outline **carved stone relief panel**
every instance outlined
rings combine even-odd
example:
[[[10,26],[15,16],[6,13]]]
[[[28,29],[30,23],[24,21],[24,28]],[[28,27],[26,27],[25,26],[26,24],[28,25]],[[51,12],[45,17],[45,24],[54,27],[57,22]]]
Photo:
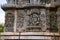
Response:
[[[8,32],[13,32],[14,30],[14,14],[12,13],[7,13],[6,15],[5,26],[5,31]]]
[[[17,13],[17,29],[16,27],[17,32],[21,30],[23,26],[24,22],[24,11],[22,10],[18,10]]]
[[[25,31],[29,30],[27,31],[33,31],[34,30],[35,32],[36,30],[35,29],[39,30],[38,31],[41,30],[37,28],[40,28],[41,25],[40,20],[40,15],[39,11],[40,13],[39,9],[31,9],[27,10],[26,8],[25,12],[24,21],[24,27],[26,30]],[[31,29],[33,28],[33,30]]]
[[[27,12],[29,19],[29,21],[28,26],[39,26],[40,24],[40,14],[38,9],[31,9],[29,13],[29,15]]]
[[[46,29],[51,25],[47,24],[49,23],[49,17],[46,16],[49,14],[46,14],[50,12],[45,9],[32,9],[27,12],[28,16],[27,14],[28,22],[27,21],[28,25],[26,26],[33,27],[35,29],[36,28],[40,28],[40,30],[45,31],[46,31]],[[48,23],[47,21],[48,19]]]
[[[57,25],[57,16],[55,12],[51,12],[50,17],[50,26],[51,30],[55,32],[56,31],[58,30]]]
[[[40,19],[39,15],[40,17],[39,13],[34,12],[30,15],[29,16],[30,20],[29,21],[29,26],[39,26],[40,20]]]

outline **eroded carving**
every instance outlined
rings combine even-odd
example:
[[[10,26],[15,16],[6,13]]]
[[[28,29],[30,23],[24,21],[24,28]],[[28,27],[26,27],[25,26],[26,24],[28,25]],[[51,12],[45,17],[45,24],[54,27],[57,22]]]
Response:
[[[29,17],[29,26],[39,26],[40,20],[39,13],[34,12],[30,14]]]
[[[52,12],[50,15],[50,29],[55,32],[56,31],[58,30],[57,25],[57,16],[55,12]]]
[[[6,20],[5,27],[7,29],[4,29],[8,32],[12,32],[14,30],[13,25],[14,27],[14,14],[10,13],[8,13],[6,14],[6,18],[5,22]]]
[[[24,22],[24,14],[23,10],[18,10],[17,19],[17,32],[21,29],[22,29]]]

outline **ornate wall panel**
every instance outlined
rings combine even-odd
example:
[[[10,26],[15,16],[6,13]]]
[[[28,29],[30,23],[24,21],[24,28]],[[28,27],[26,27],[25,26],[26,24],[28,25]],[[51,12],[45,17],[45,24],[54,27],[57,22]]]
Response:
[[[51,31],[56,32],[58,30],[57,23],[57,16],[55,12],[51,12],[50,17],[50,27]]]
[[[17,32],[22,29],[24,22],[24,11],[22,10],[18,10],[17,13],[17,29],[16,27]]]
[[[40,28],[41,25],[40,20],[40,13],[39,9],[29,9],[31,10],[26,10],[27,15],[26,13],[25,15],[25,19],[24,17],[25,21],[25,25],[26,31],[32,31],[35,30],[33,31],[39,30],[41,30],[37,28]]]
[[[7,13],[6,15],[5,26],[5,31],[10,32],[14,31],[14,14],[10,13]]]
[[[39,9],[31,9],[28,14],[28,11],[27,14],[28,19],[29,18],[28,22],[28,26],[40,26],[40,16]]]
[[[47,17],[47,13],[48,13],[46,9],[39,9],[41,10],[37,9],[31,9],[29,13],[30,13],[28,16],[29,19],[28,24],[29,28],[30,26],[30,30],[35,31],[38,29],[38,30],[42,31],[40,30],[45,31],[46,31],[46,30],[49,26],[48,22],[49,24],[49,17]],[[47,20],[48,20],[48,21],[47,22]],[[34,28],[31,28],[32,27]],[[41,29],[39,29],[39,28],[40,28]]]
[[[39,30],[46,31],[48,28],[55,30],[53,29],[58,27],[57,26],[57,15],[56,14],[52,12],[50,14],[49,10],[43,9],[38,10],[40,9],[31,9],[29,10],[18,10],[17,17],[17,31],[22,30],[27,30],[27,28],[31,28],[28,30],[33,31],[34,29],[34,31],[38,29]],[[39,29],[39,28],[40,28],[41,29]],[[56,30],[57,30],[58,29],[56,29]]]
[[[40,22],[40,18],[39,15],[40,17],[39,13],[34,12],[30,14],[29,17],[29,26],[39,26]]]

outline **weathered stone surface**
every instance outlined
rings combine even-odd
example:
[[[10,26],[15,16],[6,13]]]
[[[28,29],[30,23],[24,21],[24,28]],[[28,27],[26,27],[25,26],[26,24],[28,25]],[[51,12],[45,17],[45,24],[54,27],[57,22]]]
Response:
[[[5,23],[6,21],[5,26],[5,31],[8,32],[13,32],[14,30],[13,25],[14,27],[14,18],[15,18],[13,13],[7,13],[5,19],[6,17]]]
[[[18,33],[19,29],[20,31],[23,26],[24,22],[24,10],[18,10],[17,15],[17,22],[16,20],[17,24],[16,23],[17,27],[18,28],[16,28]]]
[[[29,35],[29,36],[20,36],[21,39],[48,39],[48,40],[51,40],[51,37],[39,36],[39,35],[53,35],[54,36],[54,35],[57,35],[58,36],[60,34],[58,33],[58,28],[60,32],[60,8],[55,5],[56,1],[53,0],[7,0],[7,2],[9,4],[3,5],[2,7],[6,11],[6,14],[5,15],[6,15],[6,20],[5,20],[5,27],[4,27],[5,32],[13,32],[13,33],[11,33],[11,35],[19,35],[19,32],[20,32],[20,35]],[[11,38],[14,39],[15,38],[15,39],[19,39],[19,37],[16,36],[12,36],[12,37],[11,36],[9,37],[10,36],[4,37],[4,39],[11,39]],[[1,35],[10,35],[10,33],[7,34],[6,33]],[[52,40],[54,40],[55,39],[53,36]],[[34,35],[34,36],[31,36],[31,35]],[[21,32],[23,32],[22,34]],[[36,36],[37,34],[38,36]],[[14,10],[16,10],[14,11]],[[59,6],[59,5],[58,5]],[[56,9],[55,8],[56,8]],[[15,31],[16,30],[16,31]],[[56,30],[57,30],[57,31]],[[16,34],[15,34],[16,33]],[[57,39],[57,38],[56,39]]]

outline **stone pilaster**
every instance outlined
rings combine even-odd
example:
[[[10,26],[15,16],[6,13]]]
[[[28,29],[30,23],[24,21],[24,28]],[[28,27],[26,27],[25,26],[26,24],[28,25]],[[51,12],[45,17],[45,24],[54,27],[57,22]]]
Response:
[[[47,27],[46,22],[47,21],[46,18],[46,9],[41,9],[41,15],[40,13],[41,16],[40,17],[42,25],[41,29],[43,30],[41,31],[46,31]]]
[[[16,29],[17,25],[16,27],[17,23],[17,10],[15,10],[14,15],[15,15],[14,26],[14,32],[16,32]]]

